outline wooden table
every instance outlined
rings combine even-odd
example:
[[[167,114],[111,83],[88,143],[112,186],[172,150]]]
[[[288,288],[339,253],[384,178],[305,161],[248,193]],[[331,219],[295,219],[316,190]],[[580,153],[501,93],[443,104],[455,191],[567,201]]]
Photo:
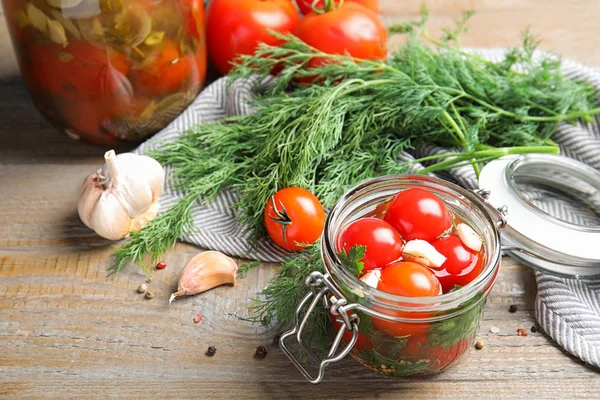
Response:
[[[486,344],[484,350],[470,350],[454,368],[430,379],[390,379],[371,372],[347,359],[328,371],[325,382],[315,387],[306,382],[271,340],[275,333],[243,321],[250,297],[266,285],[275,267],[266,264],[239,281],[237,288],[223,288],[167,306],[167,298],[174,289],[179,269],[198,249],[180,243],[166,255],[167,269],[154,274],[155,299],[146,300],[135,291],[146,278],[135,268],[126,269],[117,279],[105,275],[112,247],[81,224],[76,214],[76,201],[81,179],[100,165],[104,148],[73,141],[53,130],[35,110],[19,78],[6,28],[2,19],[0,33],[0,398],[82,398],[103,397],[142,398],[403,398],[407,399],[462,398],[510,399],[525,398],[600,398],[599,373],[562,351],[541,332],[520,338],[516,333],[518,326],[529,330],[534,324],[533,308],[536,286],[532,271],[505,258],[500,277],[490,297],[479,334]],[[436,32],[467,8],[476,10],[469,33],[464,39],[465,46],[503,46],[516,44],[521,30],[528,25],[544,40],[542,47],[591,65],[600,66],[597,42],[600,35],[600,3],[588,0],[550,1],[430,0],[431,20]],[[420,0],[383,0],[383,13],[387,23],[416,17]],[[269,353],[265,360],[252,359],[256,346],[265,345]],[[203,354],[209,344],[218,348],[212,359]],[[518,312],[512,314],[507,311],[510,304],[518,305]],[[196,313],[204,316],[199,324],[192,323]],[[490,333],[492,326],[499,327],[500,333]]]

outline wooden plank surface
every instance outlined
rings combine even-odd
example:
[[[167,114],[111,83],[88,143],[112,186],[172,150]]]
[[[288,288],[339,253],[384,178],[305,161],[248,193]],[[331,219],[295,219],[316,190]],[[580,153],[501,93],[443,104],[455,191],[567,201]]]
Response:
[[[104,148],[73,141],[56,132],[34,109],[19,78],[3,19],[0,23],[0,398],[242,398],[383,398],[444,399],[599,398],[600,382],[598,372],[563,352],[540,332],[523,338],[516,335],[518,326],[529,330],[534,323],[533,310],[536,288],[533,272],[506,258],[498,281],[489,299],[479,336],[487,343],[483,351],[470,350],[455,367],[430,379],[396,379],[383,377],[369,371],[349,359],[330,369],[324,383],[315,387],[307,383],[271,341],[276,332],[264,332],[264,328],[246,323],[248,299],[266,285],[273,272],[273,265],[264,265],[240,281],[235,289],[225,287],[166,306],[168,296],[175,286],[180,267],[199,250],[182,243],[166,255],[167,269],[154,274],[155,299],[145,300],[135,289],[146,278],[135,269],[127,269],[116,279],[105,275],[112,249],[111,243],[101,240],[79,222],[75,209],[80,180],[99,165]],[[594,17],[600,16],[600,3],[595,1],[493,0],[439,0],[428,2],[434,33],[468,8],[477,12],[463,45],[503,47],[517,43],[519,32],[528,25],[544,40],[542,48],[600,67],[600,52],[595,50],[600,28]],[[388,23],[416,17],[421,2],[416,0],[383,1],[383,13]],[[270,353],[263,361],[252,358],[256,346],[265,345]],[[218,348],[212,359],[203,354],[209,344]],[[518,304],[518,313],[508,313],[509,304]],[[197,313],[205,317],[199,324],[192,323]],[[493,325],[501,330],[496,335],[489,331]]]

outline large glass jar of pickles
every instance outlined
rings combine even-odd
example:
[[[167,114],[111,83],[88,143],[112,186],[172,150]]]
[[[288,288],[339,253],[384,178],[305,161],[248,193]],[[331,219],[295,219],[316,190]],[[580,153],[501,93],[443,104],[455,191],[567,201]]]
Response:
[[[50,121],[71,136],[97,143],[114,143],[121,140],[139,141],[155,133],[165,126],[187,107],[202,87],[206,70],[203,4],[202,0],[2,0],[4,9],[23,77],[37,107]]]

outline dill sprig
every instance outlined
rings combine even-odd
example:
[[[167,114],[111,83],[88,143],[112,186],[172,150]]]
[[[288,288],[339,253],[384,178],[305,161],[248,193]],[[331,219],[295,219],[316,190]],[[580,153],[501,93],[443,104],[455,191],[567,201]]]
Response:
[[[140,262],[145,252],[157,258],[190,228],[190,209],[196,200],[210,202],[223,189],[235,190],[238,197],[237,211],[240,221],[254,227],[258,236],[263,234],[263,209],[271,195],[283,187],[296,186],[312,190],[327,209],[350,187],[367,178],[410,171],[417,162],[425,165],[420,174],[470,165],[478,172],[482,164],[504,155],[537,152],[558,153],[558,147],[550,138],[561,121],[590,120],[600,109],[594,108],[594,90],[588,83],[568,80],[560,71],[560,60],[555,57],[535,57],[536,40],[526,33],[522,48],[511,49],[503,62],[495,63],[463,51],[459,44],[460,33],[465,32],[467,17],[459,21],[456,29],[446,31],[442,41],[434,41],[426,30],[426,12],[420,21],[391,29],[408,34],[407,43],[385,61],[360,60],[346,55],[324,54],[290,35],[279,35],[284,44],[278,47],[261,44],[254,55],[241,57],[231,75],[230,80],[253,78],[262,93],[253,100],[254,113],[196,126],[151,154],[164,165],[171,164],[176,187],[186,195],[182,202],[130,238],[116,254],[116,271],[130,261]],[[413,161],[398,161],[402,153],[433,145],[452,149],[450,154],[423,157]],[[278,69],[278,77],[265,84],[263,78]],[[297,83],[316,78],[312,84]]]
[[[313,271],[323,272],[324,268],[320,253],[321,244],[317,243],[308,247],[304,252],[298,254],[282,264],[277,276],[260,294],[249,309],[253,314],[250,321],[257,322],[265,322],[269,326],[273,326],[280,329],[287,328],[293,319],[298,305],[304,296],[310,291],[305,284],[306,277]],[[323,354],[325,347],[331,321],[328,311],[322,307],[315,307],[309,323],[306,329],[307,334],[305,340],[316,347],[318,354]]]

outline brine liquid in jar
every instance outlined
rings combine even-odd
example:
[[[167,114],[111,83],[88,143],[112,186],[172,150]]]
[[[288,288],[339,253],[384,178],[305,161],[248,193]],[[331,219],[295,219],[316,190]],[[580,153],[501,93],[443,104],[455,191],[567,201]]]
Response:
[[[113,143],[123,140],[139,141],[159,131],[181,113],[197,95],[203,85],[206,71],[203,2],[199,0],[3,0],[3,6],[23,78],[37,107],[47,119],[73,137],[97,143]]]

